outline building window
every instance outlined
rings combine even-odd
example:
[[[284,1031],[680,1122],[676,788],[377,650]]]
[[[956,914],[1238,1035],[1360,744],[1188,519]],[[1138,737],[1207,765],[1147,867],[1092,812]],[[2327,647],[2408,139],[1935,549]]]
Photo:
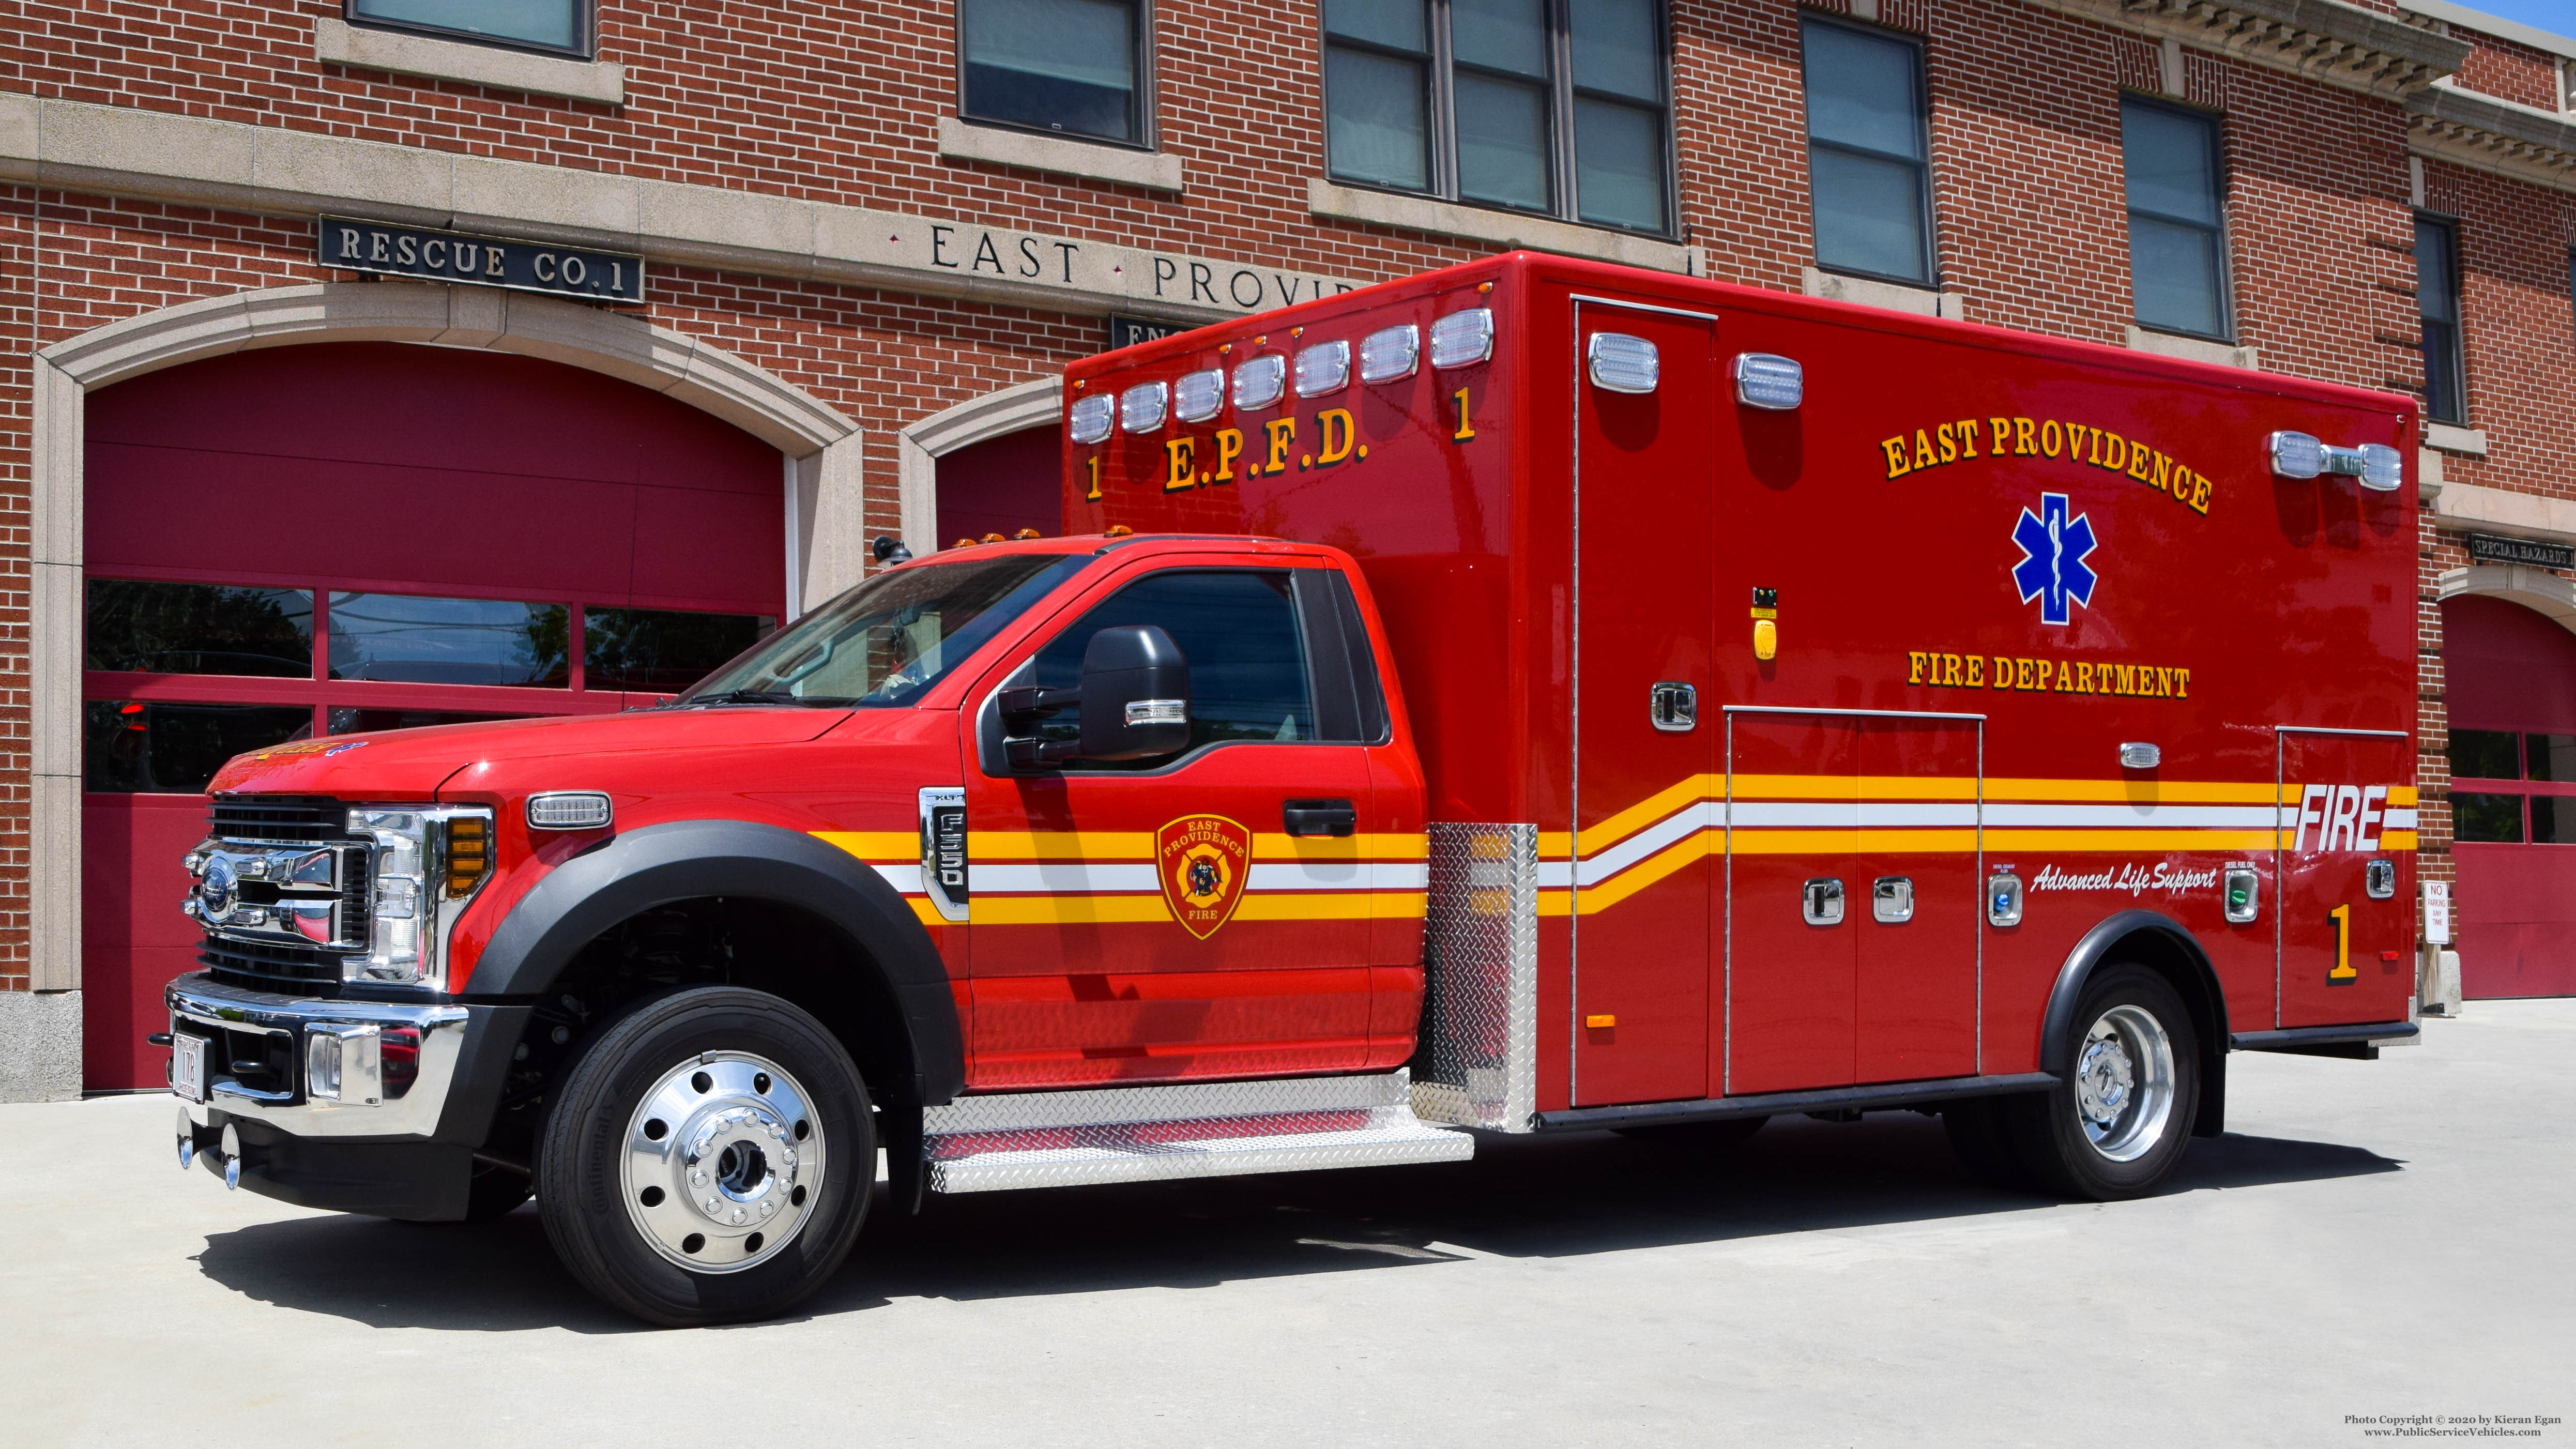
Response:
[[[1819,267],[1927,285],[1933,281],[1928,153],[1928,117],[1919,47],[1906,39],[1809,18],[1802,25],[1815,256]]]
[[[515,47],[588,57],[592,48],[592,0],[347,0],[346,18],[359,23],[424,32]]]
[[[2459,311],[2456,227],[2450,221],[2418,216],[2415,225],[2416,286],[2421,324],[2426,416],[2434,421],[2457,424],[2466,422],[2464,376]]]
[[[1327,169],[1338,180],[1654,234],[1671,232],[1665,37],[1659,0],[1324,0]]]
[[[2139,325],[2159,330],[2222,339],[2228,336],[2224,226],[2217,126],[2211,117],[2126,98],[2121,106],[2134,313]]]
[[[960,115],[968,119],[1141,146],[1146,144],[1145,38],[1150,32],[1137,0],[959,0]]]

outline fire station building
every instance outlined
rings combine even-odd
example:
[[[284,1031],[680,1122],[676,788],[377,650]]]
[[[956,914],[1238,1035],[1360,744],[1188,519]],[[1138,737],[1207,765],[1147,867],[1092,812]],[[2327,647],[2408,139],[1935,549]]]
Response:
[[[2469,996],[2576,993],[2576,346],[2576,43],[2437,0],[842,0],[785,9],[597,0],[63,0],[18,15],[0,54],[0,1101],[161,1086],[159,991],[194,960],[179,857],[201,834],[204,783],[229,755],[286,740],[457,720],[618,710],[671,692],[904,548],[1054,527],[1061,366],[1116,344],[1521,246],[2418,395],[2433,422],[2421,460],[2422,879],[2451,884],[2449,942]]]

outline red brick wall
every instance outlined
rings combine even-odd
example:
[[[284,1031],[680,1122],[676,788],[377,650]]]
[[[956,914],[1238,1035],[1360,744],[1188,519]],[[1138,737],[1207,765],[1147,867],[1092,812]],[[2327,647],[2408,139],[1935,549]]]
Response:
[[[2558,57],[2506,40],[2455,32],[2457,38],[2476,40],[2476,47],[2453,80],[2462,87],[2554,113],[2560,109]]]

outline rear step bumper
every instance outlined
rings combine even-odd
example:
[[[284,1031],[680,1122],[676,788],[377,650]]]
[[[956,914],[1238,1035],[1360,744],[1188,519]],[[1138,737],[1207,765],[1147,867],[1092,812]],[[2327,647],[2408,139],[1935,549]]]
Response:
[[[1473,1156],[1471,1135],[1422,1123],[1409,1108],[1409,1072],[1382,1075],[999,1094],[964,1097],[924,1113],[924,1152],[931,1191],[957,1193],[1463,1160]]]

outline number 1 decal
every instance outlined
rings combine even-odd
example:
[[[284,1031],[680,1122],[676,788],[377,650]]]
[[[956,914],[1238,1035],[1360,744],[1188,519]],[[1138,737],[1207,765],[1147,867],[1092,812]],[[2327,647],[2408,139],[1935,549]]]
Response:
[[[1100,472],[1100,457],[1096,454],[1085,460],[1088,482],[1086,501],[1098,501],[1102,497],[1099,478]]]
[[[2336,925],[2336,961],[2328,976],[2329,984],[2345,984],[2357,980],[2357,971],[2350,963],[2350,908],[2347,904],[2335,907],[2328,913]]]
[[[1458,421],[1452,441],[1462,442],[1474,439],[1476,435],[1470,420],[1470,393],[1468,387],[1461,387],[1453,395]]]

